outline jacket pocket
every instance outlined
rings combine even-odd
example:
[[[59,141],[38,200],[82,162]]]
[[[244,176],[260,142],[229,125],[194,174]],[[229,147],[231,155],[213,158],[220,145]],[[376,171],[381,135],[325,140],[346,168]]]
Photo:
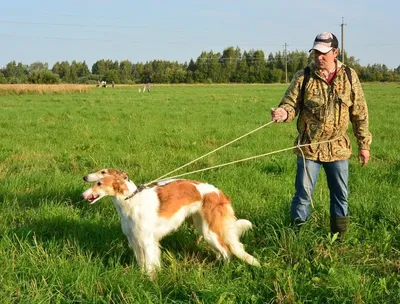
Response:
[[[318,97],[319,96],[314,96],[309,99],[306,99],[304,102],[305,109],[309,111],[311,113],[316,117],[319,118],[323,117],[324,113],[325,103],[324,105],[324,100]]]
[[[347,124],[349,121],[349,110],[353,103],[350,99],[346,98],[341,98],[341,96],[339,95],[336,102],[336,122],[337,126],[339,126],[347,121]]]

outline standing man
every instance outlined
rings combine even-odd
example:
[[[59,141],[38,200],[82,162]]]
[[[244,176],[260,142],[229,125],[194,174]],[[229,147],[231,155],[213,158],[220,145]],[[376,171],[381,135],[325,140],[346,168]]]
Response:
[[[368,163],[370,156],[370,146],[372,138],[369,128],[368,109],[360,82],[355,71],[347,67],[337,59],[339,53],[338,40],[335,35],[329,32],[324,32],[316,36],[312,49],[314,56],[314,60],[307,68],[296,73],[278,108],[272,110],[272,120],[276,122],[290,122],[298,115],[297,124],[298,136],[296,140],[296,145],[311,144],[294,149],[297,156],[297,169],[295,185],[295,194],[292,201],[291,210],[291,220],[296,225],[300,225],[308,219],[310,212],[311,197],[314,190],[321,167],[325,169],[330,195],[330,225],[332,233],[344,234],[347,230],[349,221],[348,216],[348,186],[349,160],[352,151],[347,131],[350,122],[351,122],[358,146],[358,158],[363,167]]]

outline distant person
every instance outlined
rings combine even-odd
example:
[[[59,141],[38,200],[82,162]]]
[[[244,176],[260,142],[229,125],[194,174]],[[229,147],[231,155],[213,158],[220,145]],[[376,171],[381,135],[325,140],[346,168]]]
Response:
[[[147,85],[147,91],[150,92],[150,82],[148,82]]]
[[[100,81],[98,79],[96,86],[96,87],[100,87]]]
[[[358,158],[364,168],[370,158],[370,148],[372,137],[369,128],[369,119],[367,105],[359,79],[355,71],[347,67],[337,59],[339,53],[337,37],[328,31],[317,35],[312,48],[314,61],[305,69],[297,72],[281,101],[278,108],[272,109],[272,120],[276,122],[290,122],[298,115],[297,124],[298,136],[295,143],[300,145],[316,143],[315,144],[295,149],[297,156],[297,171],[295,185],[295,192],[291,206],[291,220],[296,225],[300,225],[309,219],[311,198],[315,187],[320,169],[324,168],[330,193],[330,222],[331,232],[343,235],[347,230],[349,222],[348,213],[348,188],[349,160],[351,153],[350,137],[346,134],[351,121],[358,148]],[[305,85],[303,97],[301,88],[306,75],[310,75],[308,81]]]
[[[113,80],[112,83],[112,88],[114,88],[115,84]]]

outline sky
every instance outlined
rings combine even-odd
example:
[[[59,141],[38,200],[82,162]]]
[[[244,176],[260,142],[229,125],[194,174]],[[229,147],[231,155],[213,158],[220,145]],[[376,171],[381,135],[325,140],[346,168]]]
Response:
[[[295,51],[309,52],[316,34],[326,31],[333,32],[338,37],[340,45],[342,40],[341,27],[344,34],[344,48],[348,55],[356,58],[363,67],[369,64],[385,64],[390,70],[400,66],[399,52],[400,2],[396,0],[378,1],[344,0],[328,1],[305,0],[301,1],[233,0],[180,0],[147,0],[143,1],[127,0],[77,0],[61,1],[48,0],[22,1],[18,0],[10,1],[0,0],[0,68],[12,61],[21,62],[28,65],[37,61],[48,63],[50,68],[58,61],[85,61],[90,69],[97,60],[108,59],[115,61],[129,60],[133,63],[157,60],[175,61],[182,63],[197,59],[202,51],[218,53],[231,46],[240,48],[242,52],[252,50],[263,50],[266,57],[271,53],[283,52],[285,44],[288,52]]]

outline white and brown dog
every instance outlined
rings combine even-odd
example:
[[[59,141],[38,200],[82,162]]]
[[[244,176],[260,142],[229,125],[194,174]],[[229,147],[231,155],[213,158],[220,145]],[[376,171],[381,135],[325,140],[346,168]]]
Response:
[[[228,260],[232,254],[251,265],[260,266],[256,258],[246,252],[239,238],[243,233],[252,227],[251,221],[236,218],[229,197],[212,185],[190,180],[167,180],[143,189],[138,188],[128,177],[127,173],[114,169],[104,169],[94,173],[84,176],[84,181],[91,182],[97,181],[94,185],[83,193],[82,197],[92,204],[106,196],[111,196],[115,207],[121,219],[122,230],[127,237],[130,246],[133,250],[140,268],[146,271],[150,278],[154,278],[156,271],[160,266],[160,248],[159,241],[171,232],[179,228],[186,219],[191,217],[194,225],[204,238],[220,256]]]

